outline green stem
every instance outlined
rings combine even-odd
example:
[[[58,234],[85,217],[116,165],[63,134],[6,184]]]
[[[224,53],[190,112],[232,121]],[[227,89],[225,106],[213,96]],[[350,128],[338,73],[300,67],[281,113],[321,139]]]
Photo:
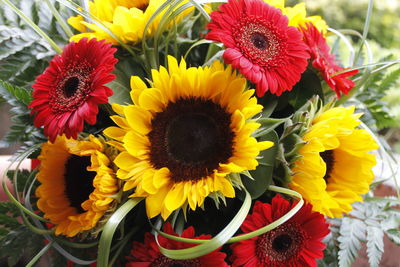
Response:
[[[370,22],[371,21],[373,6],[373,0],[369,0],[367,13],[364,25],[362,37],[361,43],[358,51],[355,58],[355,62],[356,64],[360,56],[365,42],[368,34]]]
[[[50,44],[57,53],[62,53],[62,49],[44,32],[29,18],[20,10],[15,6],[8,0],[1,0],[7,5],[17,14],[31,27]]]
[[[301,208],[304,203],[301,194],[295,191],[281,187],[271,185],[268,188],[269,190],[277,192],[282,193],[295,197],[299,198],[299,202],[288,212],[283,216],[275,221],[261,228],[251,232],[230,238],[226,243],[227,244],[245,240],[258,236],[274,229],[284,223],[297,213]],[[204,240],[185,238],[171,235],[163,232],[156,228],[157,227],[152,226],[153,229],[159,234],[172,240],[188,243],[195,244],[204,244],[210,242],[210,240]]]
[[[68,36],[69,38],[73,36],[74,35],[71,29],[65,21],[61,16],[54,6],[50,1],[51,0],[44,0],[47,4],[51,11],[53,15],[56,19],[61,27]]]
[[[50,242],[37,254],[35,256],[26,266],[27,267],[35,266],[34,265],[40,258],[42,256],[49,250],[47,249],[50,249],[54,242],[55,241],[52,241]]]
[[[19,202],[12,194],[8,188],[7,184],[6,183],[6,179],[2,179],[2,184],[4,192],[14,205],[16,205],[19,209],[32,217],[44,222],[47,222],[47,220],[36,214],[28,209]],[[9,168],[8,167],[4,173],[5,174],[7,174]]]
[[[115,261],[117,260],[125,246],[131,239],[132,236],[137,232],[138,228],[139,227],[135,227],[131,232],[126,235],[119,245],[118,249],[113,253],[114,255],[110,261],[109,266],[109,267],[114,266]]]
[[[102,267],[107,267],[109,262],[110,251],[111,245],[113,239],[114,233],[120,223],[125,217],[136,205],[140,203],[143,198],[131,198],[116,210],[112,216],[108,220],[103,229],[99,243],[97,261],[97,266]]]

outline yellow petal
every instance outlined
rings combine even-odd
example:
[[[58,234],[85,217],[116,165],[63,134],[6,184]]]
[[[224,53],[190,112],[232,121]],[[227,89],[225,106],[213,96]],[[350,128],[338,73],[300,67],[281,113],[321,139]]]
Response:
[[[173,211],[179,208],[184,204],[186,200],[186,196],[184,194],[184,181],[180,183],[174,184],[172,188],[168,193],[165,199],[165,206],[168,210]]]

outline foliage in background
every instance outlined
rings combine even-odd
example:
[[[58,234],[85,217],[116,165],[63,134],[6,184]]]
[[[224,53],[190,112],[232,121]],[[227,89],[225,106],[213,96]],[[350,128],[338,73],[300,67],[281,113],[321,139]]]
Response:
[[[0,142],[0,147],[6,147],[15,143],[19,143],[27,141],[33,141],[31,136],[36,136],[40,142],[43,140],[39,131],[33,127],[32,120],[27,107],[31,100],[31,86],[36,78],[47,66],[50,59],[54,56],[55,52],[49,44],[28,25],[12,10],[7,6],[2,3],[0,11],[0,97],[3,101],[7,101],[11,106],[10,112],[12,125],[7,133]],[[64,32],[55,21],[55,18],[49,9],[45,1],[17,0],[12,2],[29,18],[57,42],[64,44],[68,42],[68,38]],[[66,19],[72,14],[70,10],[61,5],[56,0],[49,0]]]

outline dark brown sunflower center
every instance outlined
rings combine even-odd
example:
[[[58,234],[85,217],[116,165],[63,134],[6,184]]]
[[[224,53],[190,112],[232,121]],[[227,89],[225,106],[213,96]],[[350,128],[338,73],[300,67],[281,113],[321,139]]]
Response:
[[[147,3],[148,4],[143,4],[137,7],[139,9],[143,11],[144,12],[145,12],[149,4]]]
[[[334,154],[333,150],[325,150],[327,151],[320,152],[320,155],[323,160],[326,164],[326,172],[324,177],[323,177],[327,184],[331,175],[334,165],[335,160],[334,158]]]
[[[91,165],[91,161],[90,156],[83,156],[71,155],[65,164],[65,171],[64,175],[65,185],[65,193],[67,197],[70,202],[70,206],[75,208],[79,214],[80,213],[86,212],[82,209],[81,205],[83,202],[89,199],[89,195],[94,191],[93,182],[94,177],[96,176],[96,172],[90,171],[87,170],[87,167]]]
[[[149,265],[151,266],[149,267],[198,267],[202,266],[200,261],[199,259],[183,260],[176,260],[168,258],[163,255],[161,255]]]
[[[79,85],[79,78],[75,77],[70,77],[64,84],[62,88],[63,88],[64,95],[69,98],[70,97],[74,95],[78,89]]]
[[[249,16],[241,19],[238,24],[234,26],[234,36],[237,46],[245,56],[248,59],[255,64],[266,67],[279,67],[283,66],[287,55],[286,47],[287,47],[286,34],[280,32],[274,25],[260,17]]]
[[[171,121],[167,128],[166,140],[167,142],[167,152],[174,157],[177,161],[189,163],[204,162],[211,154],[216,152],[215,150],[218,145],[218,128],[213,119],[201,114],[184,114],[175,118],[175,120]],[[192,144],[186,146],[182,146],[182,144]]]
[[[251,36],[251,40],[254,46],[259,49],[262,50],[264,50],[268,48],[268,41],[265,36],[259,33],[253,33]]]
[[[155,168],[159,169],[164,167],[168,167],[172,174],[172,178],[177,182],[182,181],[197,180],[207,176],[219,167],[219,163],[226,163],[232,154],[234,134],[230,128],[231,116],[225,109],[211,101],[195,98],[180,99],[175,102],[168,105],[165,110],[156,114],[151,122],[153,130],[148,135],[151,143],[150,152],[150,159]]]
[[[142,10],[144,12],[145,12],[149,5],[149,1],[145,0],[146,1],[140,0],[142,1],[125,1],[127,0],[118,2],[118,6],[119,5],[123,6],[129,9],[134,8],[136,8]]]
[[[259,237],[257,241],[256,248],[256,255],[260,261],[266,264],[272,262],[276,262],[287,263],[292,260],[293,260],[298,256],[307,237],[306,233],[300,227],[297,223],[286,223],[266,233]]]

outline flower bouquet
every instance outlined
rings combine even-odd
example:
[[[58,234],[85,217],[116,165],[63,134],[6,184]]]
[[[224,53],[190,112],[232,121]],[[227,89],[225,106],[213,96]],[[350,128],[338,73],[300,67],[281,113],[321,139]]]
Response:
[[[96,264],[100,266],[317,266],[349,266],[355,259],[362,243],[366,243],[370,266],[377,266],[382,256],[384,234],[399,245],[399,197],[373,197],[373,188],[383,181],[374,181],[373,168],[379,160],[391,167],[394,177],[396,163],[376,132],[378,123],[391,119],[385,110],[376,108],[389,83],[395,78],[386,70],[400,61],[390,59],[374,62],[366,39],[372,6],[367,11],[365,32],[331,29],[320,16],[307,16],[304,2],[290,7],[281,0],[170,0],[95,0],[91,1],[53,0],[1,0],[0,27],[1,96],[12,105],[13,125],[3,144],[24,143],[12,159],[17,164],[29,158],[33,164],[32,169],[8,171],[11,187],[3,180],[3,188],[10,200],[0,205],[0,256],[13,265],[19,261],[28,265],[75,266]]]

